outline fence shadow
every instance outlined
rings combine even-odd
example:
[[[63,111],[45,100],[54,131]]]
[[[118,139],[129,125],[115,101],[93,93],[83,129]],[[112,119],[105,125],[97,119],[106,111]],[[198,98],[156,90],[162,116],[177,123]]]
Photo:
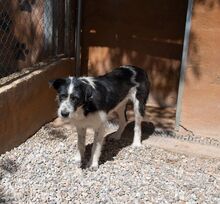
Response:
[[[215,5],[220,5],[220,0],[197,0],[196,3],[204,6],[209,9],[213,9]]]
[[[179,1],[172,0],[168,2],[164,0],[148,1],[140,0],[136,2],[131,0],[125,1],[121,0],[117,1],[110,1],[104,2],[100,0],[95,2],[89,1],[84,2],[83,16],[82,51],[82,60],[83,74],[96,75],[102,74],[108,72],[113,68],[125,64],[130,64],[142,67],[145,71],[149,73],[151,84],[151,100],[160,107],[175,106],[176,102],[182,53],[185,27],[185,23],[187,7],[187,1],[183,0]]]

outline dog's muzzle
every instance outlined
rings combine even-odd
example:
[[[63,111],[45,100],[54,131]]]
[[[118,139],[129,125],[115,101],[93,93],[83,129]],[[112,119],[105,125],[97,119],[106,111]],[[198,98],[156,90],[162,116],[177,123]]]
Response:
[[[70,102],[69,100],[65,100],[67,101],[63,101],[60,105],[59,109],[58,110],[58,115],[63,118],[67,118],[71,116],[70,115],[73,111],[73,107]]]
[[[68,117],[70,113],[67,111],[61,111],[61,115],[63,118],[67,118]]]

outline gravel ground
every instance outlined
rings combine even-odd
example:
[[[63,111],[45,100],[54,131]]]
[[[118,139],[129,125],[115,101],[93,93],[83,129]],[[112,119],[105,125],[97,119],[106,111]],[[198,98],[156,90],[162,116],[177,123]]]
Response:
[[[129,146],[132,138],[125,135],[119,142],[109,141],[104,146],[99,169],[95,172],[84,168],[85,164],[89,158],[92,143],[91,130],[88,135],[85,161],[81,169],[73,163],[73,156],[76,150],[76,136],[74,131],[59,128],[55,129],[48,124],[39,130],[36,134],[20,146],[9,152],[0,156],[0,203],[108,203],[205,203],[209,204],[214,203],[220,203],[220,160],[200,158],[182,154],[174,153],[147,145],[147,140],[143,140],[143,147],[140,149],[133,149]]]

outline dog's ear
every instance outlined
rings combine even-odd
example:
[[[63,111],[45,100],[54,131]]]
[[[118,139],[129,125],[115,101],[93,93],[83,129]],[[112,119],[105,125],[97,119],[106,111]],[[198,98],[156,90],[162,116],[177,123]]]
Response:
[[[49,82],[49,86],[54,88],[54,89],[58,90],[60,87],[61,86],[64,84],[65,84],[66,80],[62,78],[57,78],[59,79],[51,80]]]
[[[93,95],[93,88],[89,85],[88,85],[85,90],[85,101],[90,101],[92,99]]]

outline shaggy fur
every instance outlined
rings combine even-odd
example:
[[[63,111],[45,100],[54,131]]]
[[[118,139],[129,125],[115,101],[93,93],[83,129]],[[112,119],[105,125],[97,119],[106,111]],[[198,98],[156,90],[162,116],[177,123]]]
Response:
[[[134,136],[132,146],[137,147],[141,146],[141,125],[145,112],[145,106],[149,93],[149,81],[146,73],[141,68],[128,65],[116,68],[111,72],[101,76],[95,77],[72,77],[57,79],[50,82],[53,87],[57,90],[59,102],[58,115],[59,117],[69,121],[71,123],[76,126],[78,134],[78,150],[75,156],[75,161],[80,163],[84,155],[85,147],[85,140],[86,128],[93,128],[95,133],[94,138],[94,145],[93,143],[91,158],[88,166],[97,169],[105,132],[105,127],[107,123],[109,115],[114,112],[117,112],[119,116],[119,129],[111,137],[115,139],[120,139],[122,133],[127,123],[126,118],[126,114],[124,114],[128,101],[132,101],[134,106],[135,119]]]

